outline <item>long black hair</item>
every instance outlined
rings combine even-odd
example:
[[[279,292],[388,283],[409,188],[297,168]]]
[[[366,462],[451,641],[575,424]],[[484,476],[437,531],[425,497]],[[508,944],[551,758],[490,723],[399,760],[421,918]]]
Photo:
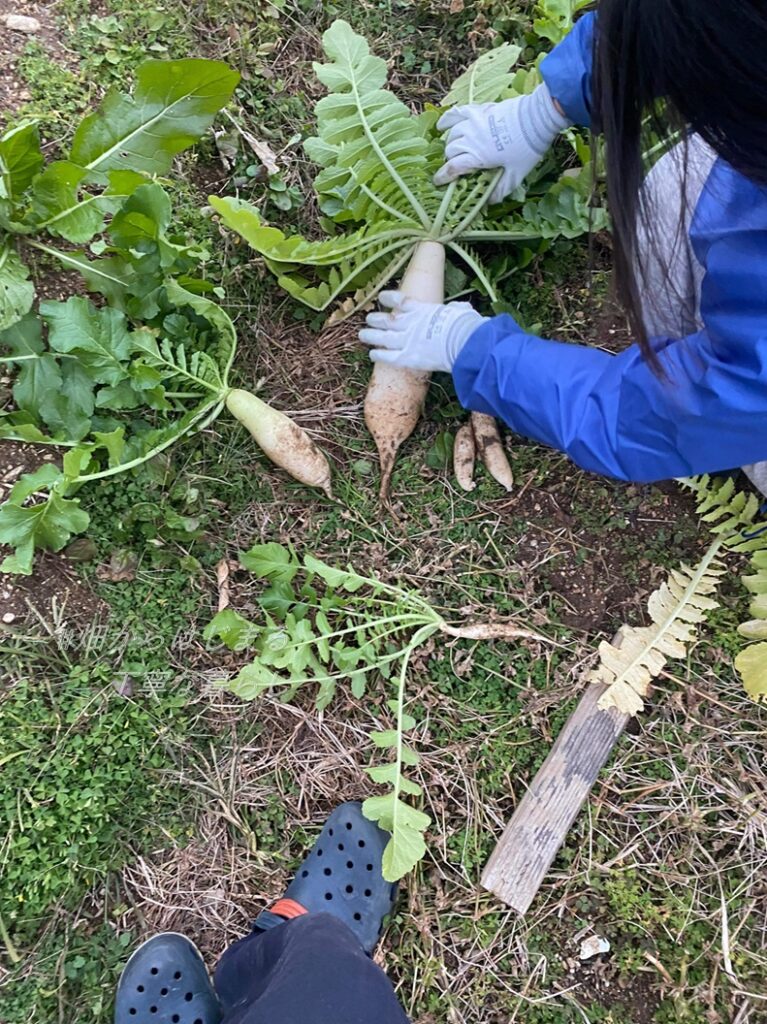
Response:
[[[727,162],[754,182],[767,185],[767,0],[601,0],[598,6],[594,67],[594,127],[605,139],[608,198],[612,218],[616,291],[630,319],[633,332],[650,364],[659,371],[659,364],[644,327],[641,296],[645,265],[638,245],[639,231],[650,240],[658,237],[652,209],[642,186],[647,167],[643,155],[649,137],[697,133]]]

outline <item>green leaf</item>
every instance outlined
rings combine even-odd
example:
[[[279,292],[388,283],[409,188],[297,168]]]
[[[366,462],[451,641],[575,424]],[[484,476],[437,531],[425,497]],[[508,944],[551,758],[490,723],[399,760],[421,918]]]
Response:
[[[17,205],[43,165],[44,160],[40,147],[39,131],[36,122],[25,122],[2,135],[0,139],[0,198],[7,200],[13,206]]]
[[[59,552],[74,535],[87,529],[90,520],[88,514],[79,507],[79,499],[67,499],[52,491],[46,500],[29,507],[21,507],[9,499],[0,509],[0,543],[16,548],[15,555],[7,557],[0,566],[0,571],[29,575],[32,571],[33,550],[41,548]]]
[[[0,249],[0,331],[18,322],[32,307],[35,291],[34,286],[29,279],[29,271],[9,239]]]
[[[458,105],[494,102],[503,98],[512,86],[514,76],[509,73],[516,65],[522,53],[522,48],[510,43],[504,43],[499,47],[489,50],[480,57],[455,82],[441,104],[445,107]]]
[[[233,609],[228,608],[217,613],[203,631],[203,637],[206,641],[219,640],[233,651],[241,651],[250,647],[260,633],[260,629]]]
[[[103,387],[99,390],[96,400],[96,406],[101,409],[108,409],[113,411],[134,410],[145,403],[145,398],[140,391],[134,387],[133,379],[124,379],[114,386]]]
[[[278,675],[265,665],[255,660],[250,664],[243,667],[235,678],[226,682],[226,689],[245,700],[255,700],[269,689],[288,686],[288,681]]]
[[[46,420],[50,427],[69,440],[81,440],[91,429],[91,419],[95,408],[94,383],[84,366],[76,359],[64,359],[59,363],[62,378],[60,395],[56,407],[57,419],[51,418]]]
[[[214,357],[217,368],[214,383],[226,388],[229,369],[235,356],[237,347],[237,335],[231,319],[223,308],[206,296],[196,294],[184,288],[174,279],[165,279],[165,289],[168,300],[180,309],[187,306],[211,325],[217,333],[217,343],[215,352],[210,353],[212,366]]]
[[[391,833],[391,838],[384,851],[383,860],[383,874],[386,881],[394,882],[398,881],[411,871],[416,864],[423,858],[426,852],[424,833],[431,823],[431,819],[425,814],[391,795],[369,797],[363,804],[363,814],[370,820],[378,823],[381,828]]]
[[[14,485],[9,494],[8,501],[20,505],[37,492],[49,489],[63,480],[63,475],[57,467],[49,463],[45,463],[33,471],[22,476]]]
[[[539,0],[535,8],[540,17],[535,20],[533,24],[534,31],[543,39],[547,40],[555,45],[562,41],[572,28],[575,14],[589,5],[592,0]]]
[[[0,414],[0,439],[16,440],[28,443],[52,443],[53,439],[42,431],[33,423],[27,421],[28,413],[14,413]]]
[[[366,673],[362,672],[354,672],[349,675],[352,695],[357,699],[361,699],[364,695],[366,691],[367,685]]]
[[[124,169],[152,174],[166,174],[170,169],[174,156],[193,144],[209,129],[217,112],[229,102],[240,76],[221,62],[195,59],[173,61],[146,61],[137,69],[135,94],[129,96],[112,89],[105,97],[97,111],[85,118],[76,131],[70,159],[91,171]]]
[[[125,426],[120,426],[109,432],[93,431],[93,437],[97,443],[96,447],[105,447],[108,453],[108,464],[110,468],[120,465],[123,460],[126,445],[125,438]]]
[[[278,579],[259,597],[258,602],[263,610],[282,619],[295,603],[296,597],[290,582],[284,579]]]
[[[44,350],[41,321],[35,315],[29,315],[0,334],[0,349],[10,353],[11,358],[17,358],[19,370],[13,388],[13,396],[17,406],[34,417],[36,421],[40,418],[54,430],[60,425],[58,409],[60,388],[62,380],[59,366],[55,358]]]
[[[276,542],[266,544],[254,546],[246,552],[241,552],[239,558],[240,564],[247,570],[253,573],[259,578],[290,583],[300,569],[300,564],[289,550]]]
[[[242,236],[255,250],[266,258],[268,267],[278,276],[279,284],[297,299],[314,309],[326,309],[340,294],[362,288],[379,277],[382,269],[390,266],[392,256],[412,248],[415,239],[402,235],[402,224],[388,218],[379,218],[368,227],[320,241],[308,241],[298,235],[287,236],[279,229],[263,224],[257,208],[242,200],[209,196],[209,202],[227,226]],[[310,280],[303,274],[302,267],[314,268],[314,277]]]
[[[326,168],[316,181],[324,212],[332,214],[334,205],[341,196],[344,205],[355,210],[355,218],[362,221],[375,203],[368,195],[371,191],[402,216],[427,226],[427,196],[439,201],[428,170],[428,145],[422,125],[403,103],[383,88],[387,77],[387,61],[371,54],[367,41],[353,31],[347,22],[338,19],[323,35],[323,49],[331,62],[313,65],[316,75],[331,93],[317,103],[318,138],[305,144],[308,155]]]
[[[427,453],[425,460],[427,465],[434,470],[442,470],[452,465],[452,458],[455,439],[451,432],[447,431],[438,433],[433,444]]]
[[[93,445],[87,445],[70,449],[65,453],[62,464],[62,470],[65,477],[69,480],[74,481],[87,472],[89,466],[92,461]]]
[[[750,640],[767,640],[767,620],[761,619],[756,619],[741,624],[738,628],[738,633]]]
[[[754,701],[767,701],[767,642],[750,645],[735,658],[735,666],[743,681],[746,691]]]
[[[80,440],[89,430],[94,407],[93,382],[78,361],[69,359],[59,362],[54,354],[44,351],[39,317],[29,315],[0,335],[0,348],[10,351],[10,359],[17,359],[18,372],[13,388],[14,399],[19,409],[28,413],[36,422],[43,421],[56,436],[69,440]]]
[[[32,209],[34,220],[38,226],[46,226],[49,232],[62,237],[73,243],[83,243],[89,241],[104,227],[104,214],[97,204],[97,197],[91,196],[81,197],[80,190],[83,183],[88,177],[89,171],[68,161],[58,161],[49,164],[35,182],[32,195]]]
[[[370,734],[370,738],[376,746],[382,749],[396,747],[399,739],[399,735],[397,731],[393,730],[375,731]]]
[[[334,589],[341,589],[354,594],[366,585],[370,585],[371,581],[357,574],[353,569],[343,570],[330,566],[310,555],[306,555],[304,559],[304,566],[308,571],[316,574],[330,587]]]
[[[83,367],[96,382],[114,385],[129,376],[125,364],[134,349],[125,316],[119,311],[109,308],[98,309],[84,296],[72,296],[65,303],[50,301],[40,303],[40,312],[49,325],[49,347],[58,352],[76,355]]]
[[[366,772],[374,782],[384,785],[389,785],[393,786],[397,783],[398,773],[397,765],[393,763],[382,766],[372,766],[365,769]],[[419,797],[423,795],[422,787],[406,778],[399,776],[399,786],[402,792],[412,796]]]
[[[134,191],[111,221],[109,228],[109,234],[115,245],[124,250],[139,252],[157,252],[161,267],[167,270],[190,251],[190,247],[171,242],[166,235],[171,224],[172,214],[170,198],[159,184],[143,184]]]

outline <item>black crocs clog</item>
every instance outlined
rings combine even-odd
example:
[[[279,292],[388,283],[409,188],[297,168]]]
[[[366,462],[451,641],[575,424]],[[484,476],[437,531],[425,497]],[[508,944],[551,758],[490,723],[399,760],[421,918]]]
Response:
[[[361,802],[350,802],[339,806],[330,815],[320,835],[289,886],[282,902],[296,904],[308,913],[328,913],[339,918],[355,933],[366,952],[372,952],[382,932],[386,918],[392,911],[396,898],[397,886],[385,881],[382,872],[382,855],[390,836],[363,816]],[[268,910],[257,919],[255,927],[268,928],[279,922],[274,912]],[[279,915],[279,903],[272,909]]]
[[[196,947],[189,939],[178,933],[165,933],[152,937],[133,953],[121,975],[117,991],[114,1024],[220,1024],[221,1010],[202,957]]]

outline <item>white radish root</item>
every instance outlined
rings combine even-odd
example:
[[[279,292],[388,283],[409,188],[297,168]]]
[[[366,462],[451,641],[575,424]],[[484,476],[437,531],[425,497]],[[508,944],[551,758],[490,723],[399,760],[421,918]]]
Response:
[[[226,405],[232,415],[244,426],[271,461],[301,483],[321,489],[332,498],[330,466],[327,459],[305,431],[284,414],[274,409],[249,392],[239,389],[234,389],[227,394]]]
[[[535,640],[546,643],[552,643],[552,640],[533,631],[516,626],[510,623],[480,623],[459,627],[452,627],[446,624],[442,626],[442,632],[452,637],[471,640],[486,641],[498,639],[510,639],[523,638]]]
[[[492,416],[478,413],[472,413],[471,420],[478,453],[489,473],[507,492],[512,491],[514,482],[512,471],[504,448],[496,421]]]
[[[389,500],[391,479],[399,448],[413,432],[421,416],[431,375],[378,363],[374,369],[365,399],[365,422],[377,446],[381,469],[380,496],[383,501]],[[399,289],[408,297],[428,303],[443,303],[444,297],[445,249],[439,242],[425,241],[417,246]]]
[[[476,456],[476,443],[471,423],[467,422],[458,431],[455,438],[453,453],[453,466],[457,482],[462,489],[467,492],[473,491],[477,485],[474,479],[474,472]]]

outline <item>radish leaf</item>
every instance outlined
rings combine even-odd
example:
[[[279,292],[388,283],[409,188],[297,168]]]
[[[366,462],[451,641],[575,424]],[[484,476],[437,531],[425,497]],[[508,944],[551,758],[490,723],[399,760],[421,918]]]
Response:
[[[90,171],[125,169],[152,174],[166,174],[170,169],[173,157],[196,141],[210,126],[216,113],[228,102],[240,76],[222,62],[194,59],[173,61],[146,61],[138,68],[136,89],[132,96],[114,90],[108,93],[98,110],[85,118],[75,134],[70,159]]]
[[[34,285],[29,279],[29,270],[21,259],[10,241],[6,240],[0,249],[0,331],[17,322],[31,309],[34,299]]]

